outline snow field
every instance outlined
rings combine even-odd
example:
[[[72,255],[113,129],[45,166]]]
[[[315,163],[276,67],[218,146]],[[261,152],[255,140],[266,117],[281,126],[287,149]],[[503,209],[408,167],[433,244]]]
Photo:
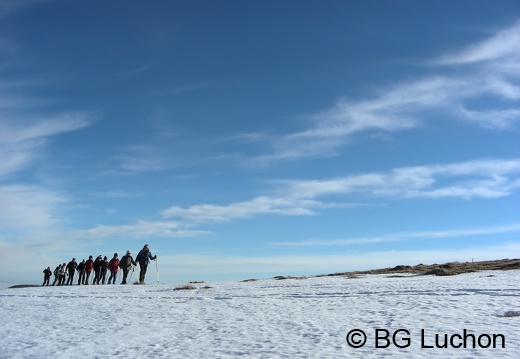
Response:
[[[253,282],[226,282],[195,284],[196,290],[175,290],[175,286],[164,285],[128,286],[117,285],[27,288],[0,290],[0,339],[2,346],[0,358],[86,357],[159,358],[376,358],[384,357],[427,358],[520,358],[520,317],[501,317],[507,311],[520,309],[520,271],[496,271],[465,274],[452,277],[414,276],[392,278],[382,275],[373,275],[352,279],[333,277],[282,280],[266,279]],[[462,334],[464,329],[478,337],[482,334],[501,334],[506,338],[505,347],[489,348],[422,348],[421,330],[425,331],[425,346],[435,346],[435,334]],[[395,330],[404,329],[410,333],[400,332],[396,338],[399,345],[407,344],[402,338],[409,337],[409,346],[401,348],[392,344],[383,349],[385,339],[376,339],[376,329],[388,330],[390,341]],[[367,337],[364,347],[355,349],[348,345],[346,336],[353,329],[363,329]],[[212,288],[203,289],[206,284]]]

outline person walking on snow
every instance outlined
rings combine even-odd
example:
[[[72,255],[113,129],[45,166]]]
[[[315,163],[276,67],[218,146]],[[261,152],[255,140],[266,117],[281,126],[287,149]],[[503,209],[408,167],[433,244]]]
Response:
[[[77,270],[79,274],[78,283],[78,285],[84,284],[85,274],[85,269],[86,263],[84,259],[78,264]]]
[[[103,259],[104,258],[100,255],[99,255],[94,262],[93,268],[94,270],[95,276],[93,282],[93,284],[98,284],[99,286],[100,280],[101,271]]]
[[[68,285],[72,285],[75,272],[77,268],[77,263],[74,257],[67,265],[66,268],[68,272],[68,279],[66,284]]]
[[[150,260],[156,260],[157,256],[152,256],[148,244],[146,244],[143,248],[138,254],[136,258],[136,262],[138,262],[140,266],[140,273],[139,282],[140,284],[144,284],[145,277],[147,269],[148,263],[149,265]]]
[[[60,275],[59,279],[58,286],[65,285],[66,279],[66,275],[67,271],[66,267],[66,263],[63,263],[60,269]]]
[[[108,264],[108,268],[111,272],[110,277],[108,281],[108,284],[116,284],[116,279],[119,268],[120,261],[118,258],[118,254],[114,252],[114,257],[112,258]]]
[[[53,283],[52,286],[54,286],[58,281],[58,285],[59,285],[59,281],[61,269],[61,264],[59,264],[55,269],[53,273],[55,278]]]
[[[130,251],[127,251],[125,255],[121,259],[119,266],[122,269],[123,273],[123,278],[121,284],[127,284],[127,277],[129,272],[132,268],[132,265],[136,266],[136,263],[131,255]]]
[[[83,284],[88,285],[89,283],[89,279],[91,272],[92,272],[94,263],[92,255],[90,255],[88,260],[85,263],[85,271],[86,273],[85,278]]]
[[[101,263],[100,277],[103,285],[104,284],[106,283],[106,276],[108,268],[108,264],[109,264],[108,260],[106,256],[104,256],[103,260]]]
[[[49,286],[50,278],[52,274],[52,269],[51,271],[50,267],[47,267],[47,268],[43,270],[44,276],[44,281],[42,285],[43,286],[47,285],[48,286]]]

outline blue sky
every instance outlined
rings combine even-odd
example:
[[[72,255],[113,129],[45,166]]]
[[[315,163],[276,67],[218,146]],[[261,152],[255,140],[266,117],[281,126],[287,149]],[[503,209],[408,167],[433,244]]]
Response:
[[[38,283],[45,267],[71,260],[130,251],[135,255],[146,242],[157,256],[161,282],[207,281],[327,273],[409,264],[513,258],[520,258],[520,6],[518,1],[195,1],[0,1],[0,283]],[[152,270],[147,280],[157,281]]]

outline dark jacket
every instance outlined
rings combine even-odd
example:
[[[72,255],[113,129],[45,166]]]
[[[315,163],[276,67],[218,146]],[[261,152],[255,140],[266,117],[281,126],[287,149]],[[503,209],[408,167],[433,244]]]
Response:
[[[74,260],[71,261],[67,264],[66,269],[67,269],[69,273],[71,273],[75,272],[75,271],[77,267],[77,262]]]
[[[101,256],[98,256],[94,262],[93,268],[95,271],[99,271],[101,269],[103,260]]]
[[[132,268],[132,265],[136,266],[136,263],[131,255],[124,255],[121,259],[119,266],[121,268],[124,270],[124,269],[129,270]]]
[[[148,265],[150,261],[150,260],[154,260],[158,257],[152,255],[150,251],[145,249],[142,249],[139,253],[136,258],[136,262],[139,262],[140,265]]]
[[[107,260],[103,260],[101,263],[101,270],[102,272],[106,272],[109,267],[109,262]]]

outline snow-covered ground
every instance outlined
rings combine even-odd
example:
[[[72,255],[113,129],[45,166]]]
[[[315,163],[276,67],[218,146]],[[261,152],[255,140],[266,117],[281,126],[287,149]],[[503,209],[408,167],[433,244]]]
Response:
[[[57,287],[43,287],[0,290],[0,328],[1,358],[216,358],[365,358],[376,357],[423,358],[470,358],[475,357],[498,358],[520,358],[520,317],[502,317],[506,311],[520,311],[520,270],[473,273],[450,277],[410,276],[403,278],[389,278],[385,275],[373,275],[352,279],[333,277],[281,280],[268,279],[251,282],[223,282],[196,284],[197,290],[176,290],[174,285],[120,285]],[[361,332],[355,333],[354,329],[365,331],[367,338],[364,347],[356,349],[348,345],[347,338],[348,333],[353,343],[360,343],[363,338]],[[448,348],[436,348],[435,337],[443,344],[445,333],[448,337]],[[395,346],[391,339],[396,331]]]

